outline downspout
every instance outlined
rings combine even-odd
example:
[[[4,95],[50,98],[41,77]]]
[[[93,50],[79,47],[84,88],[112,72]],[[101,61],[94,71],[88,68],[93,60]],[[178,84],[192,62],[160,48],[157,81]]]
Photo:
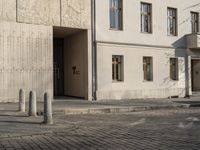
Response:
[[[92,42],[92,100],[94,101],[96,100],[96,96],[97,82],[97,67],[96,56],[97,58],[96,53],[96,0],[91,0],[91,26]]]

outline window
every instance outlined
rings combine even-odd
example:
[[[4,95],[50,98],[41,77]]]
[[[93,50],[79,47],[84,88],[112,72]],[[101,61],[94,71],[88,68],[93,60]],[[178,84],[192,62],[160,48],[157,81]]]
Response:
[[[110,0],[110,27],[111,29],[122,30],[122,0]]]
[[[113,81],[123,81],[123,56],[112,56],[112,77]]]
[[[141,32],[151,33],[152,31],[152,5],[147,3],[141,3]]]
[[[199,13],[195,12],[191,12],[191,27],[192,33],[196,33],[199,32]]]
[[[167,13],[167,29],[168,35],[176,36],[177,34],[177,9],[173,8],[168,8]]]
[[[178,80],[178,58],[170,58],[170,79],[173,80]]]
[[[143,57],[143,67],[144,81],[153,81],[153,61],[152,57]]]

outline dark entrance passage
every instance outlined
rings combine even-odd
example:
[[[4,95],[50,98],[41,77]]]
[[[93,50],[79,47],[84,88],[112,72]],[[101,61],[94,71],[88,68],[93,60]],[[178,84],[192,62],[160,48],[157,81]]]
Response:
[[[200,59],[193,59],[191,62],[191,67],[192,81],[192,91],[198,91],[199,93],[200,89],[200,83],[199,85],[200,81]]]
[[[53,61],[54,71],[54,96],[64,96],[64,62],[63,58],[64,44],[64,39],[62,38],[54,38],[53,41],[54,44],[53,49],[53,58],[54,56],[53,60],[55,61]]]
[[[53,51],[54,79],[54,98],[58,99],[61,98],[69,97],[74,97],[87,98],[88,96],[88,65],[87,52],[88,46],[87,48],[88,43],[87,38],[87,33],[85,30],[81,30],[61,27],[54,27],[53,30],[54,35],[53,44]]]

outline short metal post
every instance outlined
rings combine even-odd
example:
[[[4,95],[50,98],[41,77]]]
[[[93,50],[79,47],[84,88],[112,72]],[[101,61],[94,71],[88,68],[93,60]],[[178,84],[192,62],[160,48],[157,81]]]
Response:
[[[36,117],[37,116],[36,112],[37,114],[36,109],[37,111],[36,104],[36,92],[32,91],[31,91],[29,95],[29,114],[27,115],[31,116],[35,116]]]
[[[19,111],[21,112],[25,112],[25,93],[23,89],[20,89],[19,94]]]
[[[52,101],[48,93],[45,93],[44,96],[44,123],[47,124],[53,124],[52,109]]]

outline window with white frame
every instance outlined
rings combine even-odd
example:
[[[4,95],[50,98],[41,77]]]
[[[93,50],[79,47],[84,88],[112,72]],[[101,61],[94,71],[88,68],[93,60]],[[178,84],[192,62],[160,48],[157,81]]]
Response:
[[[122,30],[122,23],[123,25],[122,21],[123,23],[122,18],[122,0],[110,0],[110,28],[113,29],[118,30]]]
[[[173,8],[168,8],[167,11],[167,29],[168,35],[176,36],[177,34],[177,9]]]
[[[192,33],[195,33],[199,32],[199,13],[197,12],[191,12],[191,29]]]
[[[123,81],[123,56],[121,56],[113,55],[112,58],[112,80],[115,81]]]
[[[170,58],[170,79],[173,80],[178,80],[178,58]]]
[[[153,81],[153,58],[151,57],[143,57],[143,71],[144,81]]]
[[[142,1],[141,6],[141,32],[150,33],[152,33],[152,5],[148,3],[143,3]]]

